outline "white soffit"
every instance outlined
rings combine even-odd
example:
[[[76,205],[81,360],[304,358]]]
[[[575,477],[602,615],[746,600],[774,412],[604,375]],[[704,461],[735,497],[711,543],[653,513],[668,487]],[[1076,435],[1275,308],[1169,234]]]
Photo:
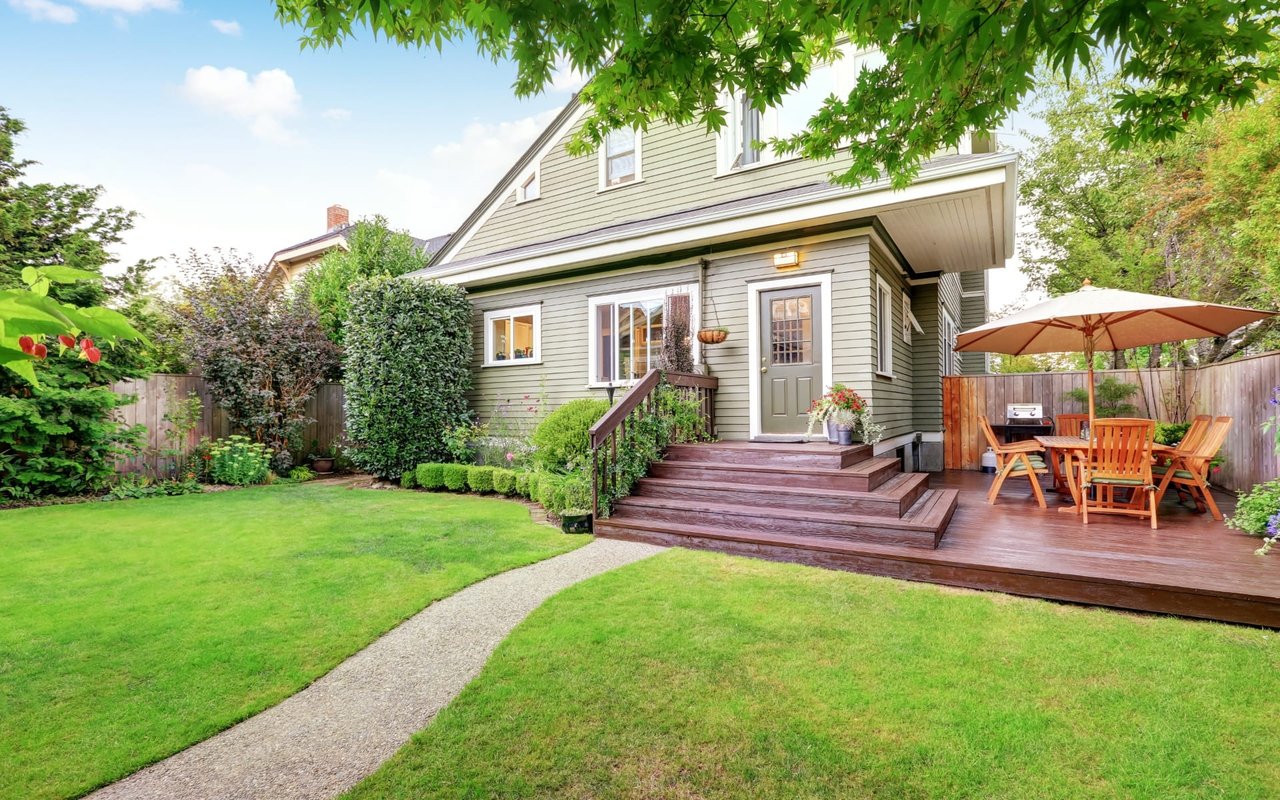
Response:
[[[923,202],[888,208],[878,214],[883,225],[908,261],[917,272],[956,272],[987,269],[1004,266],[1006,247],[1005,225],[1003,218],[1005,185],[994,185]]]

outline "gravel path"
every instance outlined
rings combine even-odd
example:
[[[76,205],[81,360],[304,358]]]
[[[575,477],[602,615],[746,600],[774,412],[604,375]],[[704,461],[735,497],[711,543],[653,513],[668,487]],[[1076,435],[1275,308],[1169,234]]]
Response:
[[[215,736],[89,796],[95,800],[271,798],[275,800],[331,798],[347,790],[393,755],[414,733],[424,727],[477,674],[494,649],[520,621],[551,596],[581,580],[659,553],[663,548],[646,544],[600,539],[567,554],[494,576],[434,603],[287,700]]]

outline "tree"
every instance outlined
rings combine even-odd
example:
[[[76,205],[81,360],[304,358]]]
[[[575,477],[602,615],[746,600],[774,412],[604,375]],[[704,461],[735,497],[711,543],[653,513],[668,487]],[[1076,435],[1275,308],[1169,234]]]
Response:
[[[186,278],[171,309],[179,325],[187,357],[206,380],[214,401],[225,410],[234,428],[273,449],[272,466],[279,473],[293,464],[291,450],[298,449],[301,430],[311,421],[305,414],[305,404],[337,366],[337,348],[323,335],[315,310],[305,297],[282,296],[264,268],[235,253],[219,251],[209,256],[192,251],[182,265]]]
[[[123,315],[95,305],[108,297],[101,283],[101,269],[113,260],[106,248],[119,242],[121,234],[131,226],[135,215],[117,207],[101,209],[96,206],[103,188],[41,183],[29,184],[22,179],[33,162],[16,157],[16,139],[25,129],[24,123],[0,107],[0,364],[28,385],[37,382],[35,363],[57,348],[59,355],[71,348],[88,360],[91,353],[95,364],[102,354],[97,346],[80,347],[81,333],[97,339],[96,344],[143,339]],[[75,347],[58,347],[53,341],[59,335]],[[1,391],[8,381],[0,381]]]
[[[354,444],[347,452],[357,466],[380,477],[397,479],[418,464],[451,460],[444,434],[468,420],[466,394],[472,383],[472,308],[461,287],[408,278],[372,278],[356,286],[352,291],[344,360],[346,433]]]
[[[1268,90],[1256,101],[1193,126],[1175,142],[1139,145],[1121,153],[1108,148],[1104,135],[1114,118],[1107,101],[1122,85],[1119,78],[1074,83],[1047,82],[1036,113],[1047,124],[1047,134],[1032,136],[1021,188],[1034,227],[1022,242],[1024,267],[1035,285],[1053,294],[1076,290],[1086,278],[1105,286],[1243,306],[1274,307],[1280,297],[1276,253],[1280,244],[1280,230],[1274,222],[1280,201],[1280,97]],[[1139,348],[1134,354],[1151,367],[1173,360],[1186,364],[1220,361],[1275,342],[1275,321],[1264,321],[1227,337],[1209,338],[1185,346]]]
[[[348,249],[340,248],[329,252],[318,263],[303,274],[301,288],[317,309],[322,326],[331,340],[339,346],[343,345],[343,331],[349,309],[349,295],[352,286],[364,279],[381,276],[394,277],[427,267],[431,258],[407,232],[389,230],[385,218],[377,216],[372,220],[362,220],[356,223],[348,238]]]
[[[1054,73],[1069,78],[1114,61],[1129,81],[1111,103],[1116,117],[1106,136],[1113,145],[1168,140],[1224,105],[1237,106],[1252,98],[1279,73],[1269,57],[1280,9],[1270,0],[1200,0],[1155,4],[1118,0],[977,0],[937,0],[927,3],[803,0],[780,4],[772,0],[583,0],[571,3],[512,3],[495,0],[432,2],[428,0],[277,0],[277,19],[303,27],[302,44],[314,47],[338,46],[362,28],[405,46],[442,48],[445,43],[473,39],[482,54],[516,63],[515,94],[528,97],[547,88],[557,67],[566,65],[592,77],[581,93],[590,112],[569,147],[580,155],[597,149],[608,130],[624,127],[646,129],[656,119],[682,124],[700,121],[713,131],[723,126],[722,92],[744,93],[758,109],[776,104],[785,94],[803,85],[814,67],[831,58],[842,40],[883,52],[885,64],[863,70],[846,96],[830,96],[804,132],[773,146],[813,157],[828,157],[855,141],[842,181],[857,182],[878,178],[883,168],[899,186],[909,183],[920,163],[972,130],[993,130],[1033,88],[1035,66],[1045,62]]]

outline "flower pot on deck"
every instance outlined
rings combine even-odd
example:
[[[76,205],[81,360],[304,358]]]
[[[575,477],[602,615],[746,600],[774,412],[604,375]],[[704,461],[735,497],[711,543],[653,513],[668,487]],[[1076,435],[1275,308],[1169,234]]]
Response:
[[[825,427],[828,443],[833,444],[839,444],[839,437],[838,428],[833,419],[829,418],[825,422]]]
[[[845,427],[837,427],[838,444],[846,446],[853,444],[853,429]]]

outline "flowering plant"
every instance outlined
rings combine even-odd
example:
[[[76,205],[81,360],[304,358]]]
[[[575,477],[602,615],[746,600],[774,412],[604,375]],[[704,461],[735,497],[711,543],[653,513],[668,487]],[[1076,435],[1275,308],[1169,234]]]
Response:
[[[805,434],[810,437],[816,427],[831,419],[841,426],[860,432],[863,442],[874,444],[883,437],[884,427],[872,420],[870,404],[854,390],[841,383],[836,383],[823,395],[812,403],[808,415],[808,427]]]

